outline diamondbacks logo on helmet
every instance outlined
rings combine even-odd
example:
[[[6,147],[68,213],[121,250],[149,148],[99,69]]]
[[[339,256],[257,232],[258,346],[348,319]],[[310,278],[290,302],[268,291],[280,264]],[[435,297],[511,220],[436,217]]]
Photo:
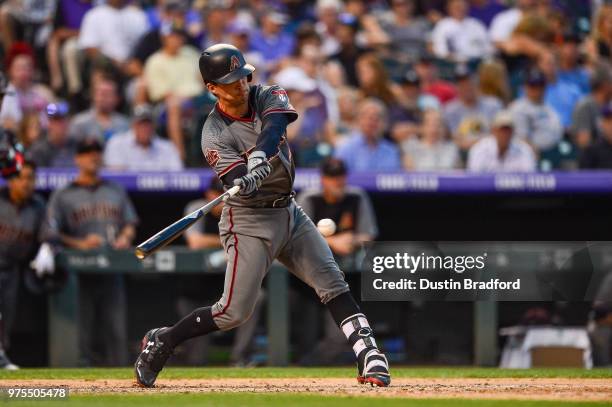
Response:
[[[220,156],[217,150],[210,149],[206,148],[204,154],[205,158],[209,165],[214,168],[219,160],[220,160]]]
[[[234,69],[240,68],[240,62],[237,56],[233,55],[230,60],[230,72],[236,70]]]

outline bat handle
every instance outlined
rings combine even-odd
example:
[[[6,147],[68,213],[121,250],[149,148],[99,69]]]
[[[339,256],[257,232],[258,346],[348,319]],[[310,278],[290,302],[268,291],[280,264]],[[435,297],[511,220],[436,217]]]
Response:
[[[227,195],[226,196],[223,200],[224,202],[226,201],[231,197],[232,197],[237,194],[240,190],[240,185],[235,185],[227,191]]]

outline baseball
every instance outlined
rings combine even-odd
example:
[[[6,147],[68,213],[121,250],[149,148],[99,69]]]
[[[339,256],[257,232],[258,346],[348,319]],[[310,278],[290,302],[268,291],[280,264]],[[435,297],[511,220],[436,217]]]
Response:
[[[336,230],[336,225],[334,221],[328,218],[323,218],[325,219],[321,219],[317,224],[317,227],[320,233],[325,237],[326,237],[330,236],[334,234]]]

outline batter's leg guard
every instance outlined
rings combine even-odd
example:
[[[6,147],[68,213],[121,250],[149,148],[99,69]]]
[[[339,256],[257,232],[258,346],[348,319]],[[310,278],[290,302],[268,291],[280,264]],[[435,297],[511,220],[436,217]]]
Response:
[[[340,326],[348,341],[357,356],[358,382],[364,384],[369,383],[373,386],[385,387],[389,385],[391,381],[389,370],[388,362],[384,354],[378,350],[376,342],[373,335],[373,332],[364,314],[360,313],[350,316],[343,321]]]

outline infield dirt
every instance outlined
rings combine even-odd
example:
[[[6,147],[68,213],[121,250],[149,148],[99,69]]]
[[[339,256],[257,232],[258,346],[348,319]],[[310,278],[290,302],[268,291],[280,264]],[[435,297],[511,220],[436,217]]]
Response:
[[[355,379],[341,378],[264,378],[260,379],[246,378],[210,379],[165,379],[161,377],[155,388],[148,389],[139,387],[132,381],[117,379],[93,379],[89,380],[77,379],[35,380],[0,380],[0,386],[69,386],[72,394],[110,394],[127,393],[134,394],[171,393],[243,393],[303,393],[323,395],[423,398],[505,399],[523,399],[582,401],[612,401],[612,379],[512,378],[488,378],[484,379],[468,378],[403,378],[395,379],[389,388],[373,388],[368,385],[358,385]]]

